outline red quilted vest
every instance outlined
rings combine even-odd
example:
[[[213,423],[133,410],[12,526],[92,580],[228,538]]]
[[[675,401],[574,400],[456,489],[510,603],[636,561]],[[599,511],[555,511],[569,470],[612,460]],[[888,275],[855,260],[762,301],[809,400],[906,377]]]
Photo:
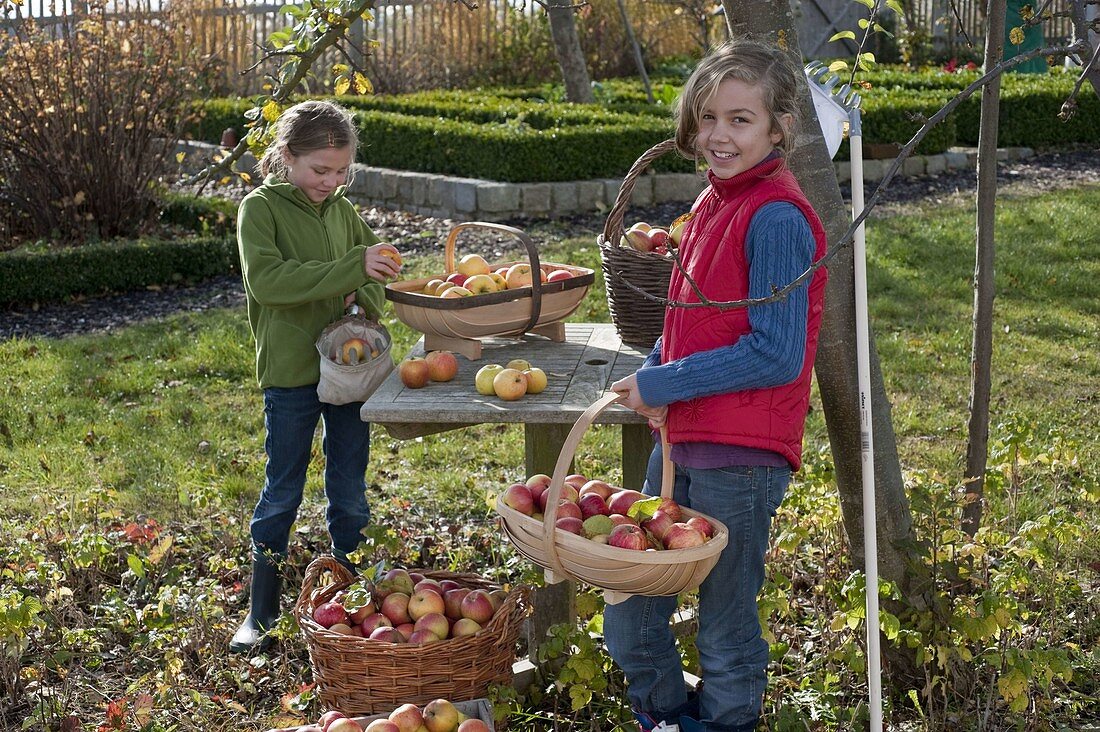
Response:
[[[748,266],[743,245],[753,215],[764,204],[787,200],[804,213],[816,241],[815,262],[825,254],[827,245],[824,227],[781,158],[763,163],[727,181],[710,175],[710,185],[697,199],[692,209],[694,216],[686,226],[680,250],[681,261],[707,299],[718,302],[748,298]],[[821,267],[810,280],[806,347],[803,369],[793,382],[780,386],[715,395],[669,404],[667,423],[670,442],[708,442],[766,449],[782,454],[796,471],[800,467],[804,422],[808,407],[811,377],[823,307],[827,272]],[[750,329],[747,308],[667,308],[663,333],[662,364],[701,351],[732,344]],[[700,302],[683,274],[674,266],[668,298],[683,302]]]

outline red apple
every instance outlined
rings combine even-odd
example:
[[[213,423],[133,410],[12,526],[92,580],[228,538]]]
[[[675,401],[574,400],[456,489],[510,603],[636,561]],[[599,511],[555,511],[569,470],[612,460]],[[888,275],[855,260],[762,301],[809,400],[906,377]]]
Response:
[[[399,732],[415,732],[423,723],[423,717],[420,709],[416,704],[407,703],[399,706],[388,715],[388,721],[392,722],[397,728]]]
[[[348,635],[356,635],[353,628],[348,623],[336,623],[328,628],[330,631],[341,634]]]
[[[693,516],[686,521],[687,525],[691,526],[701,533],[704,537],[708,539],[712,537],[714,533],[714,527],[708,520],[700,516]]]
[[[392,627],[392,623],[389,618],[379,612],[366,617],[361,623],[360,628],[364,636],[369,637],[378,627]]]
[[[433,589],[425,588],[414,593],[409,601],[408,609],[410,617],[415,621],[429,614],[443,614],[445,610],[445,603],[441,594]]]
[[[559,269],[551,272],[546,276],[546,282],[553,282],[571,279],[573,275],[570,271]]]
[[[424,387],[428,382],[430,377],[429,366],[423,358],[413,357],[402,362],[398,367],[399,376],[402,382],[406,387],[414,389]]]
[[[428,367],[429,376],[430,380],[438,382],[447,382],[452,380],[457,373],[459,366],[457,359],[451,351],[432,351],[425,356],[425,361]]]
[[[579,491],[579,489],[589,481],[583,474],[571,474],[564,479],[564,483],[572,486]]]
[[[463,286],[468,277],[467,275],[457,272],[455,272],[448,275],[445,279],[446,282],[456,286]]]
[[[328,601],[320,605],[314,609],[313,614],[314,620],[324,627],[329,628],[338,623],[347,624],[349,619],[346,611],[343,605],[334,601]]]
[[[434,634],[441,639],[445,639],[449,636],[450,628],[450,623],[444,615],[438,612],[433,612],[422,616],[415,622],[415,630],[426,630]]]
[[[401,732],[399,727],[388,719],[375,719],[370,722],[365,729],[364,732]]]
[[[467,618],[458,618],[451,629],[451,637],[462,637],[472,635],[481,630],[482,626],[474,620]]]
[[[400,568],[393,568],[386,572],[382,579],[376,583],[374,591],[377,599],[383,599],[389,594],[396,592],[402,592],[410,596],[414,590],[415,583],[407,570]]]
[[[659,508],[650,519],[642,522],[642,526],[659,539],[663,539],[668,531],[676,522],[669,513]]]
[[[330,710],[322,714],[317,723],[321,728],[327,732],[327,730],[330,724],[337,719],[344,718],[347,716],[343,713],[336,710]]]
[[[410,576],[417,580],[414,585],[414,593],[423,589],[428,589],[434,591],[442,596],[443,592],[442,586],[440,582],[434,579],[426,578],[422,575],[415,575],[410,572]]]
[[[396,628],[402,635],[407,641],[415,629],[414,624],[410,622],[411,623],[404,623],[400,625],[396,626]]]
[[[504,589],[498,588],[492,590],[488,593],[495,612],[501,607],[507,598],[508,594]]]
[[[573,517],[583,521],[585,517],[580,506],[565,499],[560,499],[557,508],[557,518]]]
[[[412,632],[407,640],[408,645],[423,645],[429,643],[438,641],[443,639],[433,632],[427,629],[421,628]]]
[[[663,539],[664,544],[667,549],[681,549],[695,547],[703,545],[706,541],[704,536],[697,530],[686,523],[674,523],[668,530]]]
[[[380,612],[390,620],[392,625],[397,625],[411,621],[412,619],[409,612],[410,596],[402,592],[395,592],[385,597],[380,608]]]
[[[462,617],[461,610],[461,603],[464,597],[469,594],[470,590],[466,588],[458,588],[449,590],[444,593],[445,615],[450,618],[457,619]]]
[[[629,508],[637,501],[648,497],[642,493],[634,490],[623,490],[611,495],[608,499],[607,504],[610,511],[613,514],[617,513],[627,515]]]
[[[332,721],[328,727],[326,732],[363,732],[363,728],[359,723],[352,719],[346,717],[342,717]]]
[[[567,516],[568,517],[558,518],[555,523],[556,528],[574,534],[583,536],[583,522],[579,517]]]
[[[623,514],[617,513],[613,513],[609,516],[615,526],[623,524],[633,525],[637,526],[638,524],[635,520]]]
[[[602,500],[606,501],[616,490],[611,485],[602,480],[594,479],[588,481],[581,486],[578,492],[579,496],[582,497],[587,494],[592,493],[599,495]]]
[[[462,586],[458,582],[452,579],[444,579],[440,581],[440,587],[444,594],[449,591],[454,589],[458,589]]]
[[[367,600],[365,604],[349,611],[349,618],[352,623],[357,624],[361,623],[363,619],[370,615],[376,613],[377,609],[373,601]]]
[[[671,498],[666,497],[662,499],[658,510],[663,510],[671,517],[674,522],[683,522],[683,513],[679,504]]]
[[[406,644],[406,639],[396,628],[390,627],[378,627],[367,637],[371,640],[396,644]]]
[[[534,512],[534,501],[530,489],[524,483],[517,483],[508,487],[501,496],[501,502],[519,512],[529,516]]]
[[[584,520],[594,515],[610,515],[610,510],[602,497],[596,493],[592,492],[581,496],[578,501],[578,507]]]
[[[640,551],[645,550],[648,546],[648,540],[644,531],[640,527],[627,524],[623,524],[615,527],[608,536],[607,544],[620,548]]]
[[[493,604],[486,591],[478,589],[474,589],[462,599],[460,607],[462,616],[483,625],[491,619],[494,613]]]
[[[474,718],[469,718],[462,722],[458,727],[456,732],[490,732],[489,726],[482,720]]]

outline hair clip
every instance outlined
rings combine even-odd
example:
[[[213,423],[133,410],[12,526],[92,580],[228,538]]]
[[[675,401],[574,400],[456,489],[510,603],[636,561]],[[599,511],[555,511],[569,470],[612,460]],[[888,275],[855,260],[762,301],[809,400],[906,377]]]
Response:
[[[335,148],[336,144],[334,132],[330,130],[327,134],[328,140],[328,147]]]

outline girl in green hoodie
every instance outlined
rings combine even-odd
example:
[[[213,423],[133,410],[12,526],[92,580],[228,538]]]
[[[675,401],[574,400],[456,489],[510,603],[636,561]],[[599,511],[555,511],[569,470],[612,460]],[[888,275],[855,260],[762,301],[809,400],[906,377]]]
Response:
[[[320,402],[315,389],[319,380],[319,355],[314,345],[322,329],[355,303],[376,319],[384,306],[383,280],[399,274],[401,258],[395,247],[380,242],[344,195],[358,135],[349,112],[331,102],[309,101],[288,108],[277,121],[275,139],[259,164],[265,183],[243,198],[238,215],[238,242],[250,327],[256,343],[256,374],[264,395],[266,479],[250,524],[253,566],[249,612],[229,646],[234,652],[246,652],[258,647],[278,617],[281,582],[278,565],[287,552],[289,533],[302,498],[314,433],[319,419],[324,421],[325,490],[328,501],[327,520],[334,556],[347,563],[347,554],[357,547],[369,518],[364,476],[369,458],[369,425],[359,418],[360,402],[337,406]]]

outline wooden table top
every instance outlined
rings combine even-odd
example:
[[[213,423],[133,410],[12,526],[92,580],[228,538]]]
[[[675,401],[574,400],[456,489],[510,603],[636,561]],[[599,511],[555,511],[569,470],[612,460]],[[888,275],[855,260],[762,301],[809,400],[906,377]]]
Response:
[[[403,386],[396,369],[362,406],[362,420],[384,424],[451,424],[455,426],[486,423],[562,424],[575,422],[585,409],[602,396],[613,382],[636,371],[647,354],[622,343],[612,324],[565,323],[565,342],[554,342],[542,337],[529,334],[520,339],[488,339],[483,342],[482,358],[473,362],[458,354],[459,370],[451,382],[431,382],[424,388],[410,389]],[[478,394],[474,385],[475,374],[482,366],[492,363],[504,364],[513,359],[525,359],[548,374],[548,386],[541,394],[524,396],[512,402]],[[605,410],[596,421],[611,424],[639,424],[647,421],[631,410],[616,405]],[[423,356],[422,338],[407,356]],[[409,436],[417,433],[398,429]]]

